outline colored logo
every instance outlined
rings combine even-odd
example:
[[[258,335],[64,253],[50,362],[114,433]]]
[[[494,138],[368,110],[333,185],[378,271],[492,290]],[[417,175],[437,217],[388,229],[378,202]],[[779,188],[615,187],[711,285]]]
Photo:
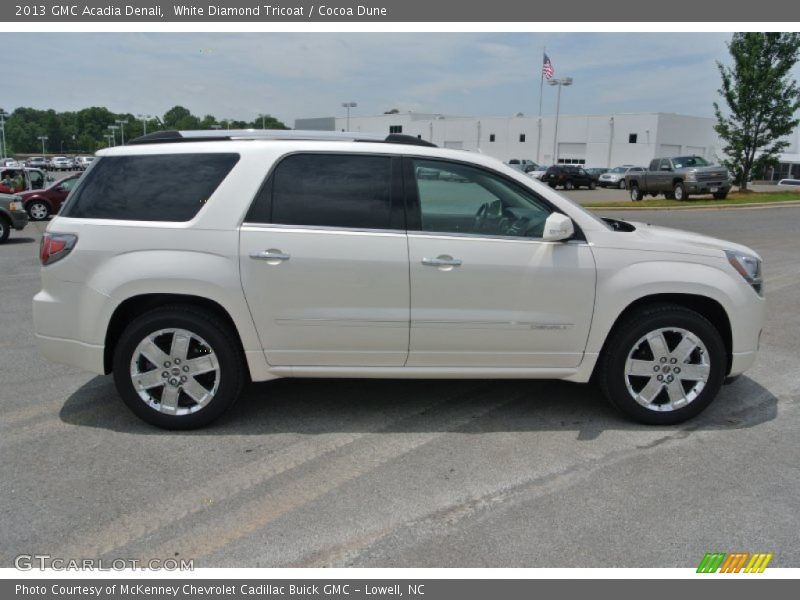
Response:
[[[737,573],[741,572],[748,573],[763,573],[766,568],[773,557],[773,553],[706,553],[696,571],[698,573]]]

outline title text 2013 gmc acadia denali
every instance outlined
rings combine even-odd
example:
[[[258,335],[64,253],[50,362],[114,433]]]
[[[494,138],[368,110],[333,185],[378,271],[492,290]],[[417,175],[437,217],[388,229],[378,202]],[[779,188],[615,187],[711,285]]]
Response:
[[[234,403],[245,383],[282,377],[553,378],[585,383],[594,377],[612,403],[638,422],[674,424],[698,414],[712,401],[726,378],[743,373],[755,360],[765,309],[759,256],[750,249],[734,243],[649,225],[597,218],[558,193],[494,159],[478,154],[437,148],[413,137],[268,131],[159,132],[99,153],[41,241],[42,289],[33,299],[37,341],[46,357],[102,374],[112,372],[122,400],[143,420],[164,428],[194,428],[210,423]]]

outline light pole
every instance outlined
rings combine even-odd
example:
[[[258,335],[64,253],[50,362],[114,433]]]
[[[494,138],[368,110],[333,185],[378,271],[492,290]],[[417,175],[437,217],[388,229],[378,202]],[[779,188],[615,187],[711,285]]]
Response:
[[[109,125],[107,129],[111,130],[111,134],[113,138],[113,144],[115,147],[116,143],[116,139],[115,134],[116,130],[120,128],[120,126],[118,125]]]
[[[212,124],[211,127],[212,129],[217,130],[221,129],[222,126],[220,124],[216,123],[214,124]]]
[[[138,113],[137,118],[141,120],[143,125],[143,135],[147,135],[147,121],[152,118],[151,115],[147,114],[139,114]]]
[[[554,131],[553,154],[553,165],[558,164],[557,151],[557,144],[558,128],[560,112],[560,104],[561,88],[564,86],[572,86],[573,80],[570,76],[558,79],[552,79],[548,80],[548,85],[554,86],[558,86],[556,114]]]
[[[346,108],[346,130],[349,131],[350,129],[350,109],[358,106],[357,102],[346,102],[342,103],[342,107]]]
[[[45,154],[46,152],[45,142],[49,139],[48,136],[38,136],[38,138],[41,142],[42,144],[42,153]]]
[[[110,134],[105,134],[104,136],[107,142],[107,147],[112,147],[113,139],[114,141],[114,136]]]
[[[125,145],[124,136],[124,125],[128,123],[128,120],[115,120],[116,124],[119,125],[121,134],[121,145]]]
[[[262,130],[266,129],[265,128],[265,118],[270,116],[272,115],[267,114],[263,114],[259,113],[258,117],[261,119],[262,123]]]
[[[5,135],[5,118],[11,115],[3,110],[0,110],[0,129],[2,133],[2,138],[1,136],[0,141],[2,144],[2,158],[7,158],[7,149]]]

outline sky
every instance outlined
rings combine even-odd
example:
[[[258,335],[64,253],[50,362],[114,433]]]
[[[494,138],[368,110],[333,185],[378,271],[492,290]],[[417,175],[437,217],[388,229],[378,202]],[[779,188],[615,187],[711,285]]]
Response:
[[[375,115],[391,109],[472,116],[537,115],[542,51],[545,45],[558,77],[573,76],[574,86],[562,89],[561,114],[589,114],[619,112],[668,112],[711,117],[720,82],[715,61],[726,61],[729,34],[711,33],[214,33],[4,33],[0,38],[0,55],[15,58],[4,63],[13,67],[0,92],[0,106],[8,111],[20,106],[62,111],[102,105],[113,111],[160,115],[178,103],[199,116],[212,113],[219,119],[253,120],[259,113],[270,113],[292,127],[297,117],[343,116],[342,101],[357,101],[353,115]],[[555,89],[544,86],[543,114],[555,112]]]

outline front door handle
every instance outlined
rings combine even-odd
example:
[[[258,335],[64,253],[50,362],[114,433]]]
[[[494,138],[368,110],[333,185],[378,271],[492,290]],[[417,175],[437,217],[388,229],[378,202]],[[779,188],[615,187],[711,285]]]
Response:
[[[422,258],[422,264],[426,266],[445,267],[457,267],[462,265],[462,260],[454,258],[448,255],[441,255],[435,258]]]
[[[254,259],[267,261],[276,264],[279,262],[289,260],[291,255],[276,249],[269,249],[265,251],[250,253],[250,257]]]

